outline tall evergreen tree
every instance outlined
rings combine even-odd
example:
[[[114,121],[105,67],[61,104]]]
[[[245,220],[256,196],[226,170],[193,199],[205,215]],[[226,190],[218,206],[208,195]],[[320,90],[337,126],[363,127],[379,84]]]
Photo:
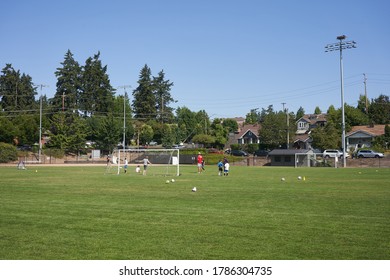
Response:
[[[316,106],[314,111],[315,112],[313,113],[318,115],[322,113],[321,108],[320,110],[319,106]]]
[[[80,98],[80,104],[79,108],[85,113],[92,114],[100,114],[107,115],[108,113],[113,111],[114,99],[115,90],[112,87],[110,83],[109,77],[107,73],[107,66],[103,67],[100,58],[100,51],[92,57],[89,57],[86,61],[82,74],[82,87]]]
[[[12,64],[7,64],[2,70],[0,78],[0,93],[1,101],[0,99],[1,108],[5,111],[18,111],[17,114],[24,110],[29,110],[37,108],[37,104],[35,100],[35,95],[37,94],[36,89],[33,84],[32,79],[29,75],[24,74],[20,74],[20,70],[16,71],[12,66]]]
[[[61,63],[62,67],[58,68],[55,74],[57,78],[56,88],[56,93],[51,101],[55,111],[66,110],[72,110],[79,109],[80,105],[81,78],[81,71],[82,69],[78,62],[74,59],[73,55],[69,49],[64,57],[64,61]]]
[[[305,115],[305,111],[303,107],[301,105],[296,114],[296,121],[303,117]]]
[[[164,123],[168,122],[168,123],[172,122],[173,118],[174,118],[173,113],[173,108],[169,106],[171,102],[176,102],[172,97],[170,92],[173,85],[173,83],[168,80],[165,80],[165,73],[161,70],[157,77],[153,77],[153,81],[152,81],[155,93],[156,98],[157,118],[160,121]]]
[[[133,104],[134,117],[137,119],[141,119],[145,121],[151,120],[156,118],[157,114],[156,100],[156,96],[154,92],[154,86],[153,82],[151,78],[151,70],[146,64],[141,70],[139,75],[138,86],[133,92],[133,99],[132,106]]]

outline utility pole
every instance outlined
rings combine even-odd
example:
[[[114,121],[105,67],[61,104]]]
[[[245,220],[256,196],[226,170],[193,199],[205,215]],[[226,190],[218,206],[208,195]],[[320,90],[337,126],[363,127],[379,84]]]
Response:
[[[40,88],[40,93],[41,91],[40,98],[40,116],[39,133],[39,144],[38,159],[39,163],[41,163],[41,159],[42,143],[42,88],[44,87],[48,87],[48,85],[40,84],[35,86],[41,87]]]
[[[163,123],[163,117],[164,103],[163,104],[164,100],[163,95],[161,95],[161,123]]]
[[[280,104],[284,105],[283,106],[283,110],[286,114],[287,129],[286,130],[287,136],[287,140],[286,145],[288,150],[289,148],[289,121],[288,108],[285,109],[285,107],[286,103],[284,102]]]
[[[367,93],[366,82],[367,80],[366,75],[367,74],[363,73],[364,78],[364,82],[365,98],[365,109],[367,115],[368,112],[368,104]]]
[[[340,53],[340,70],[341,90],[342,122],[342,139],[343,165],[344,169],[346,166],[346,156],[345,129],[345,125],[344,92],[343,64],[342,57],[343,59],[342,52],[343,49],[347,49],[356,48],[356,42],[354,41],[342,41],[346,39],[346,35],[342,35],[337,37],[337,40],[339,40],[339,42],[331,44],[326,45],[325,48],[326,48],[325,52],[339,51]]]
[[[123,145],[123,151],[125,148],[125,144],[126,126],[126,97],[127,95],[126,88],[131,88],[131,86],[129,85],[125,85],[117,87],[120,88],[124,90],[124,94],[123,109],[123,142],[122,147]]]

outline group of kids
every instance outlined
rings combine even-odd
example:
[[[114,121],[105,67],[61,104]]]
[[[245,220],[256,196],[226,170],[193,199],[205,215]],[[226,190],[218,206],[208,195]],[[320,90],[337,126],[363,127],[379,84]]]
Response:
[[[219,160],[218,165],[217,163],[218,169],[218,175],[221,176],[228,176],[229,174],[230,165],[226,157],[224,159]],[[206,169],[204,168],[205,162],[201,153],[199,151],[197,158],[198,173],[201,173]],[[143,162],[143,175],[146,175],[147,168],[150,163],[151,165],[151,163],[148,159],[148,157],[146,157],[142,160]],[[126,157],[124,160],[124,172],[127,173],[128,165],[128,161]],[[136,173],[140,173],[141,171],[139,164],[136,168]],[[110,164],[110,158],[108,155],[107,160],[107,166],[111,165]]]
[[[228,176],[230,167],[230,165],[226,157],[222,160],[219,160],[218,165],[217,163],[218,169],[218,175],[221,176]],[[205,170],[204,165],[205,162],[204,161],[203,157],[199,151],[197,158],[198,172],[199,173],[200,173]]]
[[[147,156],[142,160],[143,164],[143,170],[142,175],[146,175],[148,165],[151,164]],[[128,165],[128,161],[126,157],[123,162],[124,162],[124,173],[127,173]],[[107,167],[110,167],[111,163],[111,159],[110,156],[107,156]],[[141,172],[141,170],[140,165],[137,165],[135,172],[140,174]]]

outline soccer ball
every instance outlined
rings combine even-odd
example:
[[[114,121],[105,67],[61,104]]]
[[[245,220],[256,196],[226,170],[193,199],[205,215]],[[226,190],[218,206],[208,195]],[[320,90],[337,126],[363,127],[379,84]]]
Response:
[[[298,176],[298,180],[301,180],[303,178],[300,176]]]
[[[281,181],[285,181],[285,178],[283,177],[282,176]]]
[[[166,184],[169,184],[171,182],[168,180],[166,180]]]
[[[173,179],[171,179],[171,182],[174,183],[176,181]]]
[[[197,190],[197,188],[195,187],[193,187],[192,192],[196,192]]]

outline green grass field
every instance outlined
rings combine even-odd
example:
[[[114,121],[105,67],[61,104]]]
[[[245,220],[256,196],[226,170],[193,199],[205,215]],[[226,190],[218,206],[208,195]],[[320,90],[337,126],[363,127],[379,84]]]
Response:
[[[128,174],[104,174],[104,167],[61,167],[31,166],[26,170],[18,170],[14,167],[0,167],[0,259],[6,260],[29,259],[75,259],[90,260],[94,259],[113,260],[117,259],[144,260],[158,259],[175,260],[222,260],[226,259],[243,260],[270,259],[274,260],[309,259],[329,260],[334,259],[390,259],[390,169],[281,168],[232,166],[229,177],[217,176],[217,166],[208,166],[205,173],[197,174],[195,166],[182,166],[180,177],[166,177],[153,175],[155,166],[151,166],[149,176],[136,175],[131,167]],[[166,179],[175,178],[175,183],[166,184]],[[196,185],[198,192],[190,191]]]

